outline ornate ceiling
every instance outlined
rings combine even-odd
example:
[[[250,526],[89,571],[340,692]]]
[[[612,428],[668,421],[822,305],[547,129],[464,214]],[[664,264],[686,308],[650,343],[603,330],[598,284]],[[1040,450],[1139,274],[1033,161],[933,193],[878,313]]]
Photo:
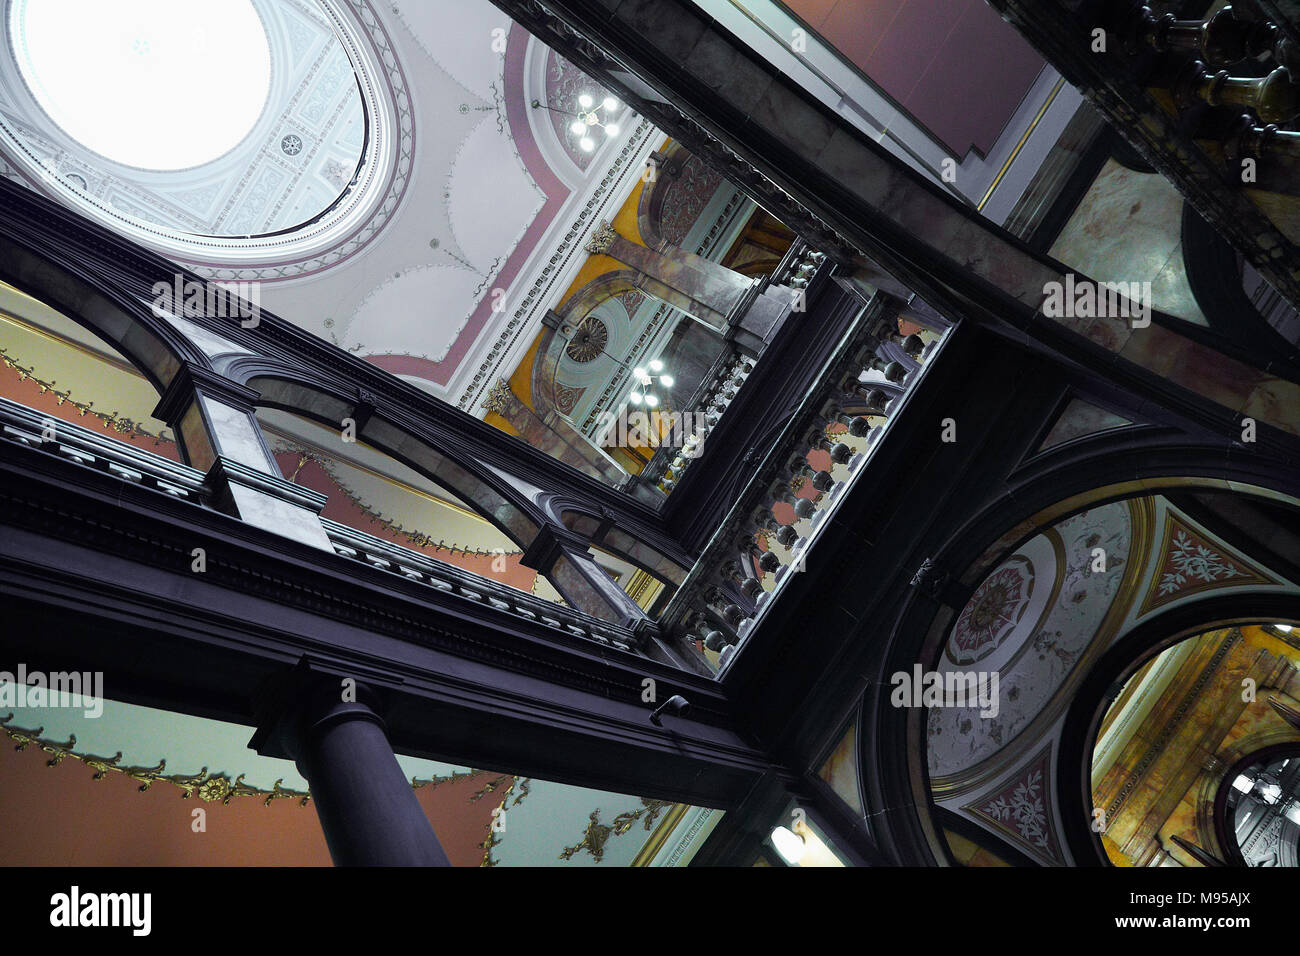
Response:
[[[603,92],[485,0],[286,0],[254,0],[271,48],[272,88],[264,113],[241,145],[214,162],[176,172],[145,171],[112,164],[69,137],[43,112],[22,80],[12,44],[0,63],[0,172],[66,202],[214,279],[258,281],[261,306],[477,414],[478,399],[527,352],[542,317],[581,266],[584,237],[630,193],[658,134],[620,105],[611,116],[621,128],[584,153],[565,119],[532,101],[568,111],[583,92],[603,100]],[[195,110],[186,122],[212,122],[213,112]]]
[[[998,673],[1000,705],[996,714],[981,716],[980,706],[942,706],[928,709],[925,734],[930,790],[937,805],[996,835],[1027,857],[1046,864],[1069,864],[1054,791],[1064,717],[1081,683],[1103,654],[1137,627],[1168,608],[1232,588],[1237,593],[1298,593],[1299,587],[1226,544],[1160,494],[1104,504],[1063,519],[1024,542],[981,581],[949,631],[938,672]],[[1108,738],[1099,752],[1113,762],[1125,744]]]

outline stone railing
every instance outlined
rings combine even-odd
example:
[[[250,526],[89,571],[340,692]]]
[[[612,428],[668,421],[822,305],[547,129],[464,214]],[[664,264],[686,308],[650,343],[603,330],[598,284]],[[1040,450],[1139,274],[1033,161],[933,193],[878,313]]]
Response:
[[[827,257],[824,253],[814,250],[801,240],[796,239],[770,278],[771,284],[783,285],[796,290],[806,289],[818,271],[827,262]]]
[[[97,433],[61,419],[54,419],[9,400],[0,398],[0,437],[7,441],[45,451],[75,463],[104,472],[125,481],[153,489],[178,499],[205,506],[209,499],[204,473],[197,470]]]
[[[699,457],[703,441],[725,414],[754,368],[754,359],[733,352],[718,364],[712,377],[698,390],[699,400],[692,402],[692,410],[683,416],[683,432],[680,442],[660,449],[651,465],[657,478],[657,487],[666,494],[670,494],[695,459]]]
[[[480,608],[480,616],[502,615],[502,624],[523,621],[621,650],[636,651],[639,643],[631,631],[414,551],[324,518],[320,521],[336,554],[428,587],[431,605],[452,609]],[[25,446],[204,508],[211,508],[212,497],[204,473],[65,421],[52,418],[0,397],[0,457],[5,443]]]
[[[320,519],[337,554],[432,588],[440,595],[438,603],[450,602],[493,610],[599,643],[628,651],[636,651],[637,643],[630,630],[594,618],[584,613],[445,563],[330,520]]]
[[[946,330],[933,328],[904,336],[899,330],[900,304],[878,292],[864,308],[837,347],[821,381],[796,409],[662,616],[663,631],[674,634],[716,671],[723,669],[803,562],[829,515],[865,469],[873,452],[942,345]]]
[[[716,365],[711,376],[703,383],[690,404],[690,412],[683,414],[683,422],[690,425],[673,445],[659,450],[643,474],[643,478],[653,483],[666,495],[671,494],[693,462],[699,457],[702,444],[709,433],[728,411],[754,370],[757,359],[734,350]],[[802,240],[796,239],[762,288],[778,284],[801,294],[822,270],[831,268],[833,264],[826,255],[813,249]]]

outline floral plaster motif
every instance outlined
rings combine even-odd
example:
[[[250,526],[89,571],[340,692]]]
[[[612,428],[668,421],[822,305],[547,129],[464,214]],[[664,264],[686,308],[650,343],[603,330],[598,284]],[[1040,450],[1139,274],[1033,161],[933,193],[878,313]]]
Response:
[[[552,108],[566,112],[550,112],[550,118],[557,138],[577,167],[585,172],[595,153],[583,151],[579,144],[585,134],[574,133],[570,128],[580,108],[578,98],[583,92],[591,95],[598,107],[609,93],[580,69],[551,49],[548,53],[546,72],[546,85],[547,101]],[[606,116],[606,111],[598,109],[601,121],[606,122],[621,115],[621,108],[611,116]]]
[[[961,664],[973,663],[987,656],[1014,630],[1028,606],[1034,585],[1033,567],[1026,560],[1013,565],[1009,564],[997,570],[980,585],[960,615],[950,641],[950,655],[955,662]]]
[[[1037,858],[1045,857],[1055,864],[1065,864],[1052,820],[1049,784],[1051,771],[1049,747],[992,793],[965,807],[967,811]]]
[[[1171,511],[1167,511],[1163,543],[1160,550],[1161,561],[1148,589],[1141,612],[1145,614],[1187,596],[1216,588],[1277,583],[1221,544],[1194,529]]]
[[[665,195],[659,232],[663,238],[674,245],[681,245],[691,229],[700,218],[712,197],[722,183],[722,176],[704,164],[699,158],[692,155],[683,165],[680,174],[665,185]]]
[[[981,718],[978,706],[931,708],[927,716],[927,760],[932,782],[941,786],[943,778],[966,773],[993,756],[1023,732],[1050,703],[1102,629],[1119,592],[1129,560],[1132,524],[1128,503],[1114,502],[1074,516],[1054,526],[1064,550],[1061,586],[1054,602],[1040,621],[1023,622],[1034,630],[1023,638],[1025,648],[999,668],[999,706],[997,716]],[[1096,571],[1095,548],[1103,548],[1106,556],[1105,571]],[[1002,637],[1002,646],[1007,646],[1009,637]]]

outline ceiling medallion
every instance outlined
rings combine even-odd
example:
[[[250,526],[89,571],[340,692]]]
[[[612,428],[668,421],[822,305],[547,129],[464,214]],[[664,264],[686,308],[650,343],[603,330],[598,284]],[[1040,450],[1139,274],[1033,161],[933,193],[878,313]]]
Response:
[[[565,354],[574,361],[580,363],[590,362],[602,353],[608,342],[608,331],[602,320],[589,316],[577,328],[573,337],[565,347]]]
[[[301,152],[303,145],[301,138],[294,134],[290,134],[283,137],[281,141],[281,149],[286,155],[295,156]]]

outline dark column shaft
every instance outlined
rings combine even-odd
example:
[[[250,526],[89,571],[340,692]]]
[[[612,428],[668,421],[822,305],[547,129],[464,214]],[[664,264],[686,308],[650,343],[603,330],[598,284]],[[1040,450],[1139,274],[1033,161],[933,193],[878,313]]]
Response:
[[[383,721],[369,703],[370,691],[362,685],[314,672],[305,662],[260,690],[254,706],[260,713],[258,730],[249,745],[263,755],[292,758],[307,781],[333,862],[339,866],[450,866],[449,862],[388,741]]]
[[[426,815],[396,759],[378,716],[364,703],[336,701],[303,726],[296,764],[308,781],[333,861],[339,866],[450,866],[449,862]]]

